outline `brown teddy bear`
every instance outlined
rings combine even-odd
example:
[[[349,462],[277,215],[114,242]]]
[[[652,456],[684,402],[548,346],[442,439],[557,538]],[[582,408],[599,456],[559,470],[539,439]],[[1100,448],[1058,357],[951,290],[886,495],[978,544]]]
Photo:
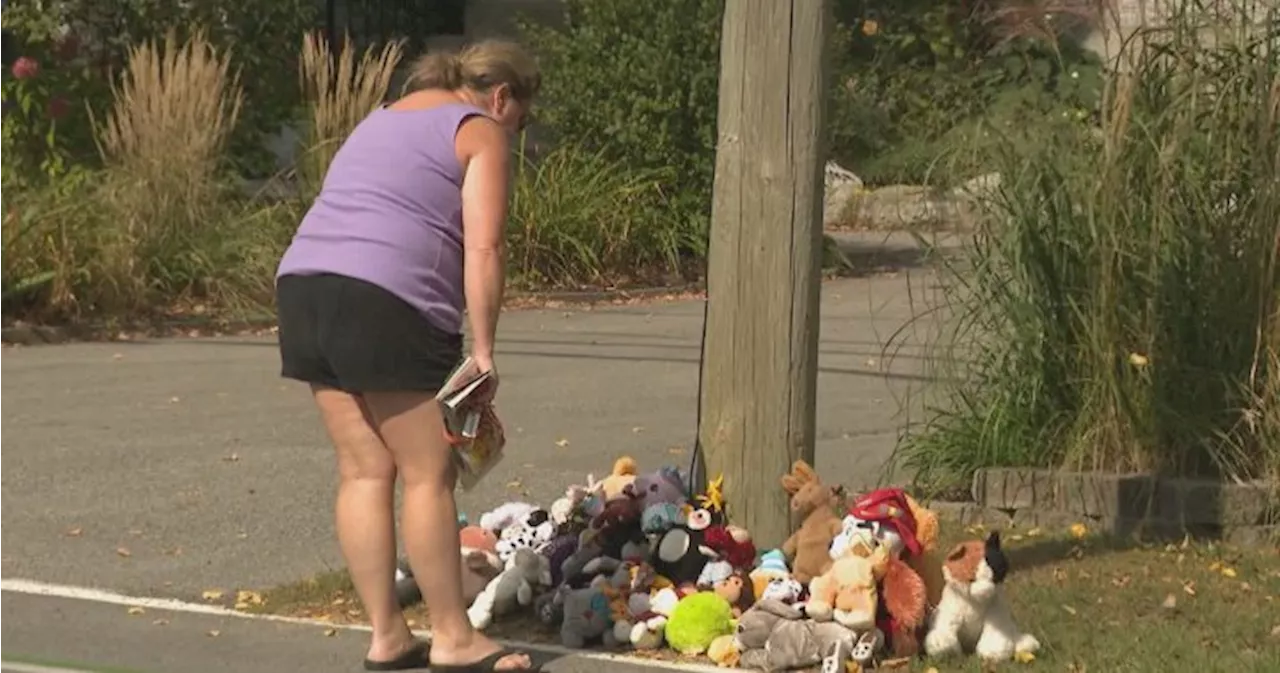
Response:
[[[842,487],[828,487],[823,485],[815,471],[802,459],[793,464],[791,472],[781,478],[782,487],[791,495],[790,503],[792,511],[804,520],[801,527],[782,544],[782,551],[792,562],[792,576],[805,586],[814,578],[822,575],[831,565],[832,561],[829,551],[832,541],[842,528],[842,521],[835,511],[843,501],[844,496]]]

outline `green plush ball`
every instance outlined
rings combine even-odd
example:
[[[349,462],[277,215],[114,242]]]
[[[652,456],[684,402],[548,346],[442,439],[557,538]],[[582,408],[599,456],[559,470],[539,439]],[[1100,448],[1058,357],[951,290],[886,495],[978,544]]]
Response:
[[[732,607],[724,598],[713,592],[700,592],[685,597],[678,602],[670,615],[665,631],[666,638],[671,648],[683,654],[694,655],[704,653],[714,639],[722,635],[732,635],[735,630]]]

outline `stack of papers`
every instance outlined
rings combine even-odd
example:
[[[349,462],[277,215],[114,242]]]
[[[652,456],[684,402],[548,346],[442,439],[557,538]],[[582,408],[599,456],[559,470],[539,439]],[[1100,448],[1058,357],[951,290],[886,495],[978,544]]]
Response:
[[[486,392],[493,379],[491,372],[481,371],[474,359],[468,357],[448,378],[436,397],[443,411],[446,437],[453,447],[454,459],[459,472],[459,482],[465,490],[470,490],[502,459],[505,442],[504,431]]]

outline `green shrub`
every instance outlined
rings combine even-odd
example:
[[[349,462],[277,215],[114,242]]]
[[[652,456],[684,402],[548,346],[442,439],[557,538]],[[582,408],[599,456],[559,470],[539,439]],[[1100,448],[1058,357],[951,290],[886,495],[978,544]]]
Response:
[[[554,29],[523,23],[524,34],[538,55],[545,74],[538,115],[561,141],[643,171],[661,171],[666,178],[663,185],[680,217],[688,221],[706,218],[710,210],[718,100],[719,52],[723,0],[671,0],[663,2],[636,2],[632,0],[566,0],[564,25]]]
[[[196,33],[181,43],[172,32],[162,45],[149,41],[133,48],[111,107],[96,131],[105,166],[97,171],[73,171],[68,178],[37,189],[4,191],[4,297],[6,314],[49,320],[62,320],[98,314],[125,315],[167,311],[183,303],[210,303],[221,309],[234,309],[259,300],[270,287],[280,238],[275,209],[247,202],[225,172],[226,147],[235,125],[242,95],[227,58]]]
[[[238,169],[251,174],[270,172],[272,157],[264,145],[264,138],[295,118],[300,101],[296,80],[298,52],[296,47],[304,33],[314,27],[319,5],[312,0],[246,0],[229,5],[211,0],[65,0],[55,3],[16,0],[4,8],[4,23],[17,40],[17,53],[39,60],[47,73],[56,74],[58,83],[48,94],[68,102],[68,117],[58,130],[74,134],[59,146],[62,156],[91,161],[95,152],[89,130],[82,117],[86,105],[98,112],[111,102],[107,82],[124,67],[130,48],[145,41],[160,39],[171,30],[201,29],[214,46],[232,54],[232,68],[242,73],[246,98],[253,103],[244,107],[240,124],[231,140],[231,151]],[[41,138],[46,125],[34,124],[31,137]],[[10,82],[5,82],[5,103],[10,99]],[[7,142],[10,120],[5,120]]]
[[[897,459],[926,485],[944,489],[964,483],[975,469],[987,466],[1036,466],[1249,478],[1280,475],[1280,126],[1280,35],[1256,26],[1277,26],[1278,10],[1245,12],[1231,25],[1208,21],[1199,8],[1182,10],[1169,28],[1149,31],[1130,47],[1134,68],[1108,80],[1101,135],[1066,126],[1040,137],[1040,147],[1006,142],[999,167],[1004,179],[965,256],[951,268],[944,286],[953,321],[940,347],[941,397],[900,447]],[[1200,39],[1212,30],[1217,41]]]
[[[699,256],[705,252],[700,230],[667,201],[661,188],[671,173],[632,167],[621,161],[609,158],[606,152],[563,143],[534,162],[522,154],[515,181],[508,228],[509,268],[517,285],[542,286],[616,285],[637,282],[666,281],[681,274],[681,252],[692,251]]]

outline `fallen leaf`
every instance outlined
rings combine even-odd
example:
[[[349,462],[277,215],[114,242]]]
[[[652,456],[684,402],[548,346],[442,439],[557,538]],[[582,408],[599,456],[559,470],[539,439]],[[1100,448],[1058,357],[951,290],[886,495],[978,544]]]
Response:
[[[130,550],[122,546],[117,548],[116,552],[118,556],[128,558],[126,557],[131,557],[132,554]]]
[[[1019,534],[1009,535],[1009,540],[1015,542],[1019,542],[1024,540],[1024,536]]]
[[[1027,537],[1037,537],[1042,535],[1042,529],[1038,527],[1029,530],[1026,534]]]
[[[1240,591],[1247,593],[1252,592],[1253,588],[1249,582],[1240,582]]]
[[[138,606],[128,607],[127,614],[132,615],[141,615],[145,613],[144,608]]]
[[[337,633],[337,629],[333,628],[330,628],[323,631],[323,635],[327,637],[334,637]]]
[[[222,457],[223,462],[237,462],[241,459],[237,453],[232,453],[227,456]]]
[[[170,398],[169,402],[172,403],[176,403],[180,402],[180,398],[176,396]]]
[[[636,426],[632,428],[632,432],[635,433],[640,433],[644,431],[644,428],[641,426]]]
[[[938,668],[934,667],[930,667],[926,669],[925,673],[940,673]]]
[[[219,630],[211,630],[206,633],[207,636],[212,637],[217,637],[221,634]]]
[[[1073,607],[1069,605],[1062,605],[1062,608],[1069,614],[1073,616],[1078,615],[1077,610]]]
[[[1280,624],[1275,625],[1270,632],[1271,637],[1274,638],[1280,639]]]
[[[406,623],[410,628],[414,628],[418,625],[417,624],[416,620],[412,619],[408,619]]]
[[[1072,537],[1076,539],[1083,539],[1088,533],[1088,528],[1082,523],[1077,523],[1070,526],[1069,531]]]
[[[164,626],[169,624],[169,620],[161,618],[162,619],[157,619],[152,622],[153,625],[158,626]]]
[[[202,592],[202,599],[209,601],[214,601],[221,600],[225,593],[219,589],[210,589]]]
[[[885,669],[898,669],[908,667],[912,660],[908,657],[901,658],[889,659],[882,662],[881,661],[880,668]]]
[[[118,360],[123,359],[124,355],[121,353],[115,353],[111,356],[113,360]]]
[[[1161,605],[1161,607],[1167,610],[1173,610],[1177,608],[1177,598],[1175,594],[1169,593],[1165,598]]]
[[[237,538],[242,540],[248,538],[248,533],[246,532],[241,532],[237,534]]]
[[[1112,579],[1112,583],[1115,587],[1122,588],[1126,586],[1130,583],[1131,579],[1130,575],[1123,575]]]
[[[68,537],[78,537],[82,535],[83,531],[82,527],[76,527],[68,530],[63,534]]]
[[[522,482],[518,479],[514,479],[506,484],[506,488],[516,490],[522,488]]]
[[[556,441],[555,444],[558,448],[566,448],[569,444],[569,440],[563,438]]]
[[[235,605],[235,609],[240,610],[245,610],[252,606],[262,605],[264,601],[261,595],[257,592],[249,590],[241,590],[237,592]]]
[[[1014,658],[1017,662],[1026,664],[1035,661],[1036,657],[1034,653],[1027,651],[1015,652]]]
[[[671,455],[681,455],[685,453],[686,449],[682,446],[677,446],[668,447],[667,453]]]
[[[1235,569],[1228,567],[1224,567],[1221,571],[1222,575],[1228,578],[1233,578],[1237,577],[1237,572]]]
[[[1197,592],[1194,585],[1194,582],[1186,582],[1183,587],[1183,591],[1187,594],[1191,596],[1196,596]]]
[[[340,606],[346,604],[346,599],[341,597],[337,597],[330,603],[335,606]]]
[[[1210,573],[1211,572],[1219,572],[1223,567],[1221,563],[1216,561],[1211,563],[1208,569]]]
[[[1067,572],[1061,568],[1054,568],[1053,573],[1053,578],[1057,581],[1062,582],[1067,580],[1068,578]]]

